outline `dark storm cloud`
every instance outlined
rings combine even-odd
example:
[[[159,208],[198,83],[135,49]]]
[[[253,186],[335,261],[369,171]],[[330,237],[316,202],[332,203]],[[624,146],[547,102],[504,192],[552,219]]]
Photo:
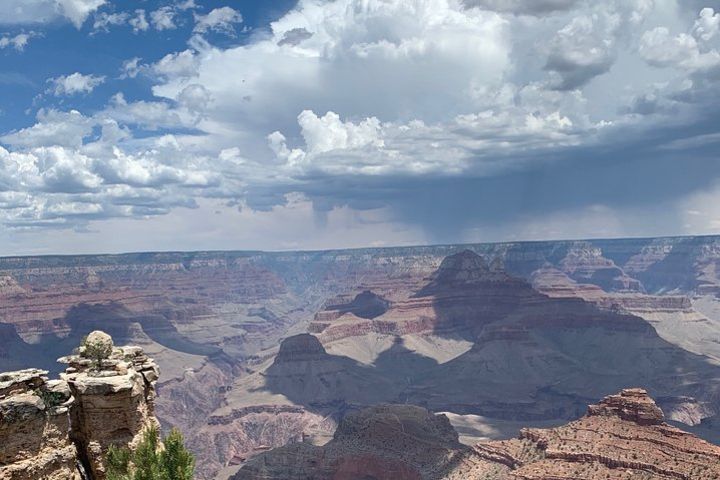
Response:
[[[500,12],[505,12],[519,14],[529,14],[534,15],[545,14],[556,11],[569,10],[579,3],[579,0],[464,0],[465,5],[472,7],[478,6]]]
[[[312,33],[303,28],[294,28],[284,33],[283,37],[278,43],[279,46],[286,45],[290,45],[294,46],[299,44],[304,41],[312,37]]]
[[[359,210],[389,207],[398,221],[421,226],[434,242],[455,242],[466,229],[481,225],[490,225],[499,229],[527,218],[541,219],[557,213],[601,205],[621,213],[635,210],[644,211],[646,215],[634,220],[637,234],[665,234],[678,231],[681,219],[673,208],[676,201],[694,192],[712,187],[720,180],[720,164],[716,155],[720,148],[720,111],[708,105],[698,112],[697,121],[689,125],[672,124],[649,129],[639,128],[618,128],[593,146],[558,149],[527,158],[529,167],[489,177],[466,175],[461,176],[327,177],[322,176],[308,177],[302,187],[294,186],[286,191],[301,191],[314,201],[316,210],[325,211],[344,205]],[[250,195],[257,199],[279,199],[278,189],[271,192],[254,191]]]
[[[549,56],[545,66],[545,70],[558,73],[559,79],[551,85],[558,90],[574,90],[584,86],[591,80],[596,77],[609,71],[613,63],[614,59],[610,57],[603,57],[593,61],[577,62],[572,60],[560,52],[554,52]]]

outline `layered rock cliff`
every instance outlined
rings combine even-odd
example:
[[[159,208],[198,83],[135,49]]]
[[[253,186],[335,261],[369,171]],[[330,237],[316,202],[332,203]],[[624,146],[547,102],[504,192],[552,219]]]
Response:
[[[113,347],[110,337],[100,332],[92,332],[88,338],[101,338],[109,348],[105,359],[92,359],[81,347],[78,353],[59,359],[68,366],[59,380],[48,380],[47,371],[33,369],[0,374],[0,446],[0,480],[101,480],[105,478],[104,457],[110,445],[135,447],[143,431],[152,426],[159,426],[154,413],[155,387],[159,374],[158,366],[145,355],[141,348],[132,346]]]
[[[434,415],[421,408],[405,405],[373,407],[347,416],[339,426],[332,441],[321,447],[301,443],[290,445],[261,454],[246,463],[232,480],[297,480],[311,478],[315,480],[481,480],[631,480],[652,479],[711,480],[720,478],[720,448],[665,423],[663,413],[643,389],[626,389],[589,407],[587,416],[561,427],[550,429],[523,429],[517,438],[505,441],[485,442],[469,447],[460,444],[456,433],[444,415]]]

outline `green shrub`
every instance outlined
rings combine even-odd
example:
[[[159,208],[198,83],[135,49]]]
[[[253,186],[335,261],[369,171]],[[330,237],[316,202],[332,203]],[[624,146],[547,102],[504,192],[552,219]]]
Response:
[[[47,409],[53,408],[58,406],[65,402],[66,398],[62,393],[48,390],[38,390],[36,393],[43,401]]]
[[[130,466],[132,453],[127,447],[122,447],[110,446],[107,454],[105,463],[107,476],[107,480],[132,480],[130,473]]]
[[[83,356],[92,360],[94,365],[95,370],[101,370],[103,360],[107,359],[111,356],[114,344],[101,341],[94,341],[88,337],[84,337],[80,345],[84,348]]]
[[[194,456],[185,448],[182,434],[174,428],[163,441],[164,448],[160,448],[159,431],[154,427],[145,431],[142,439],[134,451],[124,448],[110,447],[105,461],[107,480],[192,480],[194,473]]]
[[[161,480],[192,480],[194,471],[194,456],[185,448],[182,434],[177,429],[173,429],[164,441],[164,450],[160,452],[159,459]]]

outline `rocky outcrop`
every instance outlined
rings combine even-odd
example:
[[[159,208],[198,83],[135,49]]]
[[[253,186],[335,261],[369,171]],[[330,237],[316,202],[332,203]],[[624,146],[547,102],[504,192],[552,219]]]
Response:
[[[232,479],[237,480],[282,479],[287,480],[347,480],[363,478],[379,480],[417,480],[434,477],[461,458],[468,449],[459,443],[457,434],[445,416],[433,414],[422,408],[410,406],[381,405],[347,415],[338,427],[332,440],[321,448],[303,443],[290,445],[258,456],[247,463]]]
[[[287,480],[312,478],[318,480],[390,479],[413,480],[597,480],[609,479],[628,480],[648,479],[711,480],[720,478],[720,448],[663,422],[662,412],[643,389],[627,389],[590,407],[585,417],[561,427],[545,430],[524,428],[516,439],[480,443],[471,448],[459,444],[457,434],[443,415],[433,415],[423,409],[406,405],[373,407],[348,416],[339,426],[332,441],[321,448],[303,444],[291,445],[260,454],[244,465],[232,480]]]
[[[156,364],[145,355],[141,348],[134,346],[114,348],[110,342],[111,356],[97,364],[82,351],[77,355],[61,358],[61,362],[69,365],[61,378],[67,382],[76,400],[72,410],[72,426],[71,437],[76,443],[86,465],[96,479],[104,478],[104,457],[110,445],[127,445],[133,448],[140,439],[143,431],[152,426],[160,427],[154,413],[155,392],[154,386],[159,377],[159,370]],[[93,332],[88,337],[89,342],[97,332]]]
[[[3,276],[0,276],[0,297],[10,297],[20,295],[26,293],[25,291],[12,276],[7,275]]]
[[[635,389],[626,389],[615,395],[608,396],[596,405],[591,405],[588,410],[588,416],[598,416],[615,417],[641,425],[661,425],[664,421],[664,415],[662,411],[648,395],[646,390],[637,388]]]
[[[651,327],[639,318],[628,315],[599,287],[591,285],[581,286],[559,270],[545,266],[538,275],[533,275],[534,284],[543,286],[542,292],[534,289],[532,284],[523,279],[509,274],[498,266],[491,268],[481,256],[468,249],[445,258],[437,269],[419,289],[396,296],[385,313],[370,320],[360,318],[351,313],[336,315],[339,307],[319,313],[309,327],[310,332],[317,335],[323,344],[349,337],[375,333],[391,335],[434,334],[447,337],[461,337],[472,342],[494,335],[500,322],[512,319],[512,331],[518,331],[518,326],[536,329],[540,327],[590,328],[596,325],[607,329],[647,331]],[[503,336],[508,330],[506,324],[499,329]]]
[[[323,359],[327,354],[324,348],[320,342],[315,336],[308,334],[300,334],[295,336],[287,338],[281,342],[279,351],[274,360],[275,364],[312,361]]]
[[[70,409],[73,404],[74,399],[66,382],[57,380],[53,381],[48,380],[46,371],[32,369],[0,374],[0,479],[7,480],[81,480],[76,446],[70,438]]]
[[[295,404],[318,408],[329,406],[339,407],[345,404],[364,405],[375,403],[389,391],[395,390],[390,379],[384,377],[372,369],[362,365],[349,358],[328,354],[318,339],[311,334],[300,334],[283,340],[278,354],[271,365],[261,375],[248,377],[247,382],[262,381],[262,390],[280,393]],[[252,388],[249,383],[241,388],[236,385],[233,394]]]
[[[316,320],[323,321],[331,321],[340,317],[345,314],[350,313],[357,317],[367,319],[373,319],[385,313],[390,306],[390,302],[381,296],[369,290],[366,290],[356,295],[353,299],[348,299],[343,296],[339,296],[327,302],[323,310],[316,315]]]
[[[613,261],[603,256],[602,248],[594,245],[590,242],[575,242],[568,249],[565,256],[558,264],[559,268],[576,281],[592,283],[601,287],[606,291],[644,292],[644,287],[640,281],[629,276]]]
[[[526,429],[521,432],[521,439],[529,440],[535,449],[542,453],[542,460],[526,463],[513,471],[514,478],[526,480],[559,479],[589,479],[614,478],[625,480],[640,478],[698,480],[708,480],[720,478],[720,448],[681,430],[666,424],[662,412],[643,389],[627,389],[618,394],[607,397],[598,404],[589,407],[588,415],[565,426],[549,430]]]
[[[59,380],[48,380],[47,371],[29,370],[0,374],[0,448],[0,480],[78,480],[82,479],[101,480],[105,478],[104,457],[110,445],[134,447],[149,426],[160,426],[154,415],[155,384],[159,375],[159,368],[137,347],[113,347],[110,337],[101,332],[92,332],[88,338],[108,348],[106,358],[93,358],[82,346],[78,353],[59,360],[69,365]]]

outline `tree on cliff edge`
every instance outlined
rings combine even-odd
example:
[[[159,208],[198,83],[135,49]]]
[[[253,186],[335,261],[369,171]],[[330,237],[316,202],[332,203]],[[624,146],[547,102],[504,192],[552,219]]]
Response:
[[[142,439],[134,451],[131,451],[125,447],[119,448],[111,446],[106,457],[107,480],[192,480],[194,472],[194,457],[184,446],[182,434],[174,428],[163,441],[164,448],[160,447],[159,434],[157,428],[150,428],[144,434]]]
[[[102,365],[104,360],[108,359],[111,355],[114,347],[112,337],[104,332],[100,331],[93,331],[90,334],[83,338],[80,347],[82,356],[91,360],[92,360],[94,369],[98,371],[102,369]]]
[[[177,429],[173,429],[164,441],[164,450],[160,452],[159,457],[160,471],[162,480],[192,480],[194,471],[194,456],[185,448],[182,435]]]

